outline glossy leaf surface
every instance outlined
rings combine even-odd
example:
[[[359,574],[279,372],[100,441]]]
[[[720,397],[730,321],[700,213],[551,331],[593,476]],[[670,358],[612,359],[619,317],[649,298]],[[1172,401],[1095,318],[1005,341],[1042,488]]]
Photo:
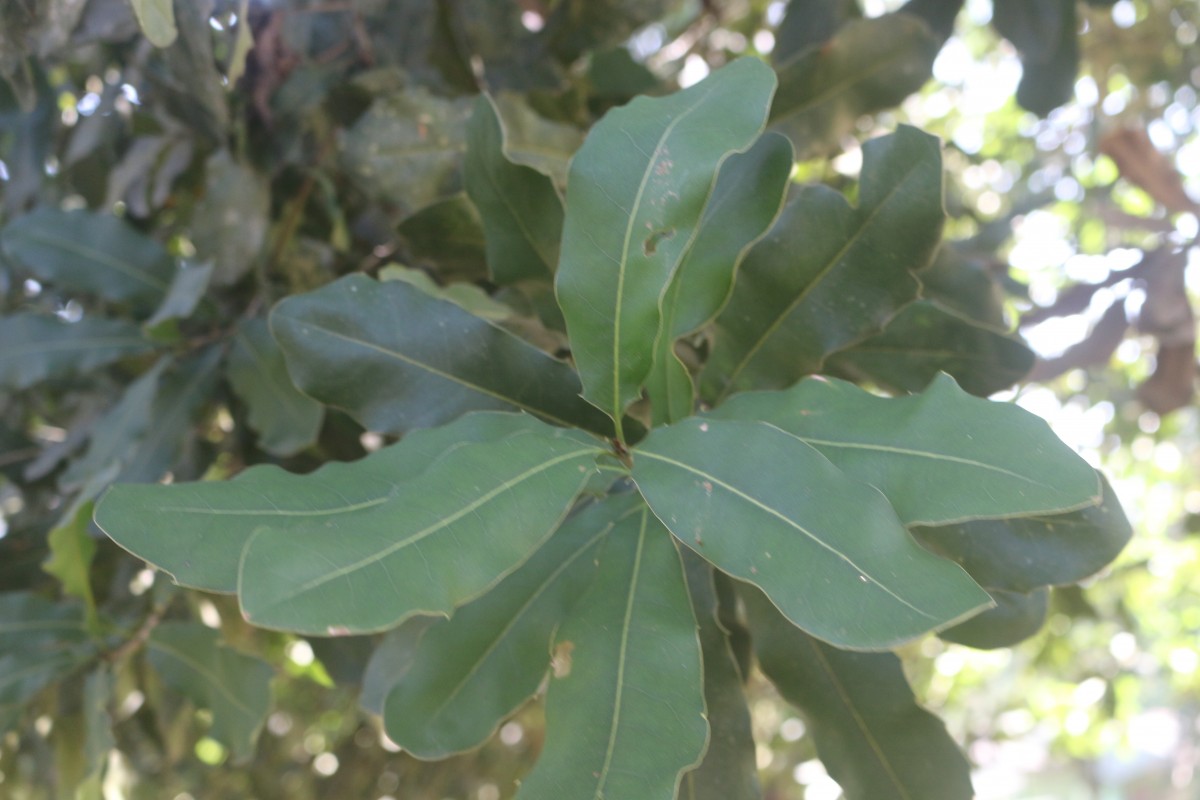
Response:
[[[596,550],[605,535],[623,517],[643,506],[635,492],[597,502],[573,516],[523,565],[480,598],[458,609],[449,620],[438,620],[426,630],[417,647],[414,660],[388,696],[384,708],[384,723],[390,739],[420,758],[440,758],[481,745],[507,717],[536,691],[549,665],[553,634],[579,596],[588,586],[596,567]]]
[[[557,266],[563,219],[562,203],[550,178],[530,167],[513,163],[506,156],[504,150],[505,133],[495,107],[487,96],[481,96],[476,102],[468,128],[468,148],[464,171],[466,190],[479,212],[487,238],[487,257],[490,275],[497,284],[505,285],[529,278],[550,280]]]
[[[0,387],[10,389],[24,389],[45,381],[83,373],[106,365],[124,357],[152,350],[152,344],[142,336],[140,328],[134,323],[88,316],[74,323],[63,322],[55,317],[32,313],[17,313],[0,319],[0,340],[5,344],[0,351]]]
[[[944,640],[979,649],[993,649],[1012,646],[1034,635],[1042,628],[1047,616],[1049,600],[1049,590],[1042,588],[1026,594],[998,589],[988,589],[997,606],[982,612],[960,624],[939,632],[938,636]]]
[[[761,130],[775,84],[774,75],[762,62],[747,58],[732,63],[691,88],[665,98],[640,98],[607,114],[593,129],[572,161],[556,290],[584,386],[584,397],[617,421],[639,393],[652,365],[654,341],[660,325],[660,299],[700,221],[719,166],[729,153],[749,148]]]
[[[116,485],[99,501],[94,520],[118,544],[172,575],[179,584],[219,592],[235,592],[241,551],[256,528],[271,518],[297,523],[305,520],[318,521],[386,503],[405,482],[421,474],[442,454],[465,443],[496,441],[514,433],[537,429],[541,425],[528,416],[486,413],[469,415],[446,427],[414,433],[355,462],[327,464],[308,475],[295,475],[269,464],[248,469],[229,481],[172,484],[168,486]]]
[[[289,377],[282,352],[272,336],[265,320],[257,319],[243,324],[234,338],[226,366],[226,375],[234,390],[246,405],[248,423],[258,434],[260,448],[277,455],[290,455],[312,444],[317,437],[324,415],[324,409],[319,403],[297,390]]]
[[[987,594],[953,563],[931,555],[913,541],[880,491],[841,471],[813,447],[767,423],[693,419],[652,431],[634,452],[633,478],[655,513],[679,540],[728,574],[761,587],[791,621],[813,635],[846,648],[886,648],[930,630],[944,627],[991,604]]]
[[[40,280],[52,283],[65,290],[90,292],[111,300],[125,300],[152,304],[167,292],[174,270],[172,260],[161,245],[137,232],[125,222],[110,215],[42,208],[15,219],[0,230],[0,244],[5,256]]]
[[[245,546],[237,584],[243,613],[254,625],[317,634],[364,633],[386,629],[415,614],[443,615],[483,593],[524,562],[555,529],[595,468],[594,458],[603,451],[598,442],[541,424],[495,441],[464,444],[441,455],[421,473],[378,502],[359,503],[323,517],[263,518]]]
[[[362,275],[351,275],[313,292],[284,299],[271,313],[271,328],[285,354],[292,379],[303,392],[325,403],[344,409],[370,429],[392,433],[443,424],[471,410],[525,410],[555,424],[576,425],[604,434],[611,431],[611,423],[579,397],[579,378],[570,367],[451,302],[437,299],[407,283],[395,281],[380,283]]]
[[[743,686],[745,678],[732,651],[729,634],[719,622],[719,604],[712,565],[685,547],[682,552],[689,591],[697,620],[703,655],[706,714],[710,731],[708,746],[701,765],[684,774],[679,795],[680,800],[761,800],[762,794],[759,782],[751,719]]]
[[[819,754],[829,773],[841,786],[848,800],[877,800],[881,798],[903,798],[907,800],[969,800],[973,795],[968,762],[939,719],[916,703],[899,659],[891,653],[856,653],[830,647],[789,624],[759,591],[743,591],[760,667],[788,701],[804,712]]]
[[[805,186],[789,201],[770,233],[750,251],[741,267],[728,305],[717,320],[716,341],[702,377],[702,396],[715,400],[744,389],[784,388],[805,375],[819,371],[828,356],[876,333],[905,305],[918,297],[919,282],[912,272],[928,265],[940,241],[944,214],[942,207],[942,165],[938,140],[914,128],[902,126],[895,133],[864,144],[858,207],[851,207],[843,195],[824,185]]]
[[[779,66],[780,90],[771,111],[771,126],[791,137],[801,159],[824,155],[836,147],[840,138],[851,132],[861,115],[896,105],[929,80],[933,63],[942,43],[922,19],[909,14],[893,13],[869,19],[857,19],[846,22],[830,40],[809,47]]]
[[[715,316],[729,297],[738,265],[750,247],[766,233],[779,212],[793,163],[792,149],[786,138],[769,133],[760,138],[750,150],[732,155],[722,164],[696,236],[683,255],[662,301],[662,321],[655,347],[654,366],[647,383],[656,422],[676,421],[692,413],[694,389],[689,373],[673,351],[676,340],[702,327]]]
[[[984,397],[1008,388],[1022,379],[1034,365],[1035,355],[1023,341],[991,326],[979,323],[934,301],[920,300],[903,309],[882,332],[831,358],[828,365],[831,370],[860,381],[869,381],[895,391],[906,392],[922,391],[941,371],[953,376],[962,387],[973,394]]]
[[[600,554],[595,581],[555,636],[556,667],[546,699],[547,731],[552,731],[530,775],[523,781],[516,797],[526,800],[594,800],[599,797],[674,800],[682,772],[698,763],[707,742],[700,645],[679,555],[671,538],[647,508],[613,528]]]
[[[978,520],[956,525],[913,528],[913,534],[926,548],[960,564],[985,587],[1027,593],[1042,587],[1071,584],[1091,577],[1113,561],[1132,537],[1132,529],[1109,482],[1100,475],[1103,493],[1101,503],[1063,514],[1045,514],[997,520]]]
[[[219,632],[198,623],[165,622],[154,628],[147,642],[148,658],[166,685],[183,694],[200,708],[210,709],[212,716],[212,726],[207,734],[229,748],[235,760],[244,760],[253,754],[254,741],[265,719],[270,702],[269,684],[274,672],[267,663],[240,653],[219,643]]]
[[[1044,421],[1017,406],[967,396],[948,376],[940,376],[923,394],[897,398],[879,397],[839,379],[812,378],[782,392],[761,392],[739,395],[711,413],[717,419],[763,420],[812,445],[847,473],[883,491],[905,525],[941,524],[972,519],[1020,516],[1086,507],[1099,501],[1099,483],[1093,469],[1055,436]]]

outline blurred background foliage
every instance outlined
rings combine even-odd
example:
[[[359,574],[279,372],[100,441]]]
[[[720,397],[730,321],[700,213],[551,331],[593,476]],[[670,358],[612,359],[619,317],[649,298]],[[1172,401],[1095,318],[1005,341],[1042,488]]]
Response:
[[[1200,7],[1192,0],[966,0],[642,0],[194,0],[11,0],[0,7],[0,219],[8,224],[36,206],[113,211],[163,243],[189,280],[147,320],[136,293],[81,300],[20,269],[30,240],[10,232],[0,245],[3,311],[41,310],[71,321],[99,309],[131,314],[177,358],[167,367],[135,352],[119,371],[81,378],[7,375],[0,413],[0,588],[61,592],[123,620],[97,668],[42,688],[0,673],[0,797],[200,798],[450,798],[500,800],[540,748],[537,704],[520,713],[482,751],[427,765],[394,751],[358,694],[373,642],[301,639],[246,627],[231,600],[172,588],[87,531],[91,499],[123,468],[123,479],[223,477],[265,460],[299,471],[379,445],[334,409],[309,419],[307,435],[268,429],[231,356],[218,379],[211,347],[227,338],[230,320],[254,320],[275,300],[353,270],[375,270],[396,262],[423,269],[441,282],[483,280],[485,239],[458,177],[465,123],[475,92],[493,92],[506,126],[508,156],[565,181],[565,165],[592,119],[639,93],[668,93],[738,55],[759,54],[782,75],[773,123],[800,144],[796,177],[853,192],[864,141],[909,121],[946,140],[948,240],[940,258],[957,267],[928,274],[929,306],[905,323],[931,331],[926,369],[949,368],[962,383],[1029,407],[1108,474],[1138,533],[1108,574],[1084,586],[1055,590],[1043,631],[1014,647],[980,651],[927,637],[904,652],[914,688],[970,753],[980,798],[1194,798],[1200,790],[1200,429],[1195,402],[1200,174]],[[216,734],[197,688],[147,659],[128,658],[164,620],[219,630],[230,650],[269,666],[272,706],[247,762]],[[756,678],[752,702],[766,797],[829,800],[838,796],[797,716]],[[560,343],[543,297],[467,295],[481,313],[528,312],[505,322],[550,351]],[[99,446],[116,396],[137,375],[158,386],[126,411],[141,422],[130,454],[106,462]],[[949,337],[991,338],[1018,330],[1030,347],[996,345],[984,363],[937,350]],[[974,308],[952,308],[958,292],[938,279],[990,286]],[[861,355],[833,366],[888,383]],[[42,228],[75,224],[72,218],[40,217]]]

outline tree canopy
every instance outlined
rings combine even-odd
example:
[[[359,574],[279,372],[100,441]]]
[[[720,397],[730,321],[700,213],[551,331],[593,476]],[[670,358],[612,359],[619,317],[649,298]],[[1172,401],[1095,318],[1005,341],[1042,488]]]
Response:
[[[1089,763],[1083,784],[1188,793],[1197,715],[1182,702],[1200,681],[1195,644],[1200,455],[1195,408],[1200,54],[1196,4],[1163,0],[774,0],[200,0],[19,0],[0,12],[0,790],[27,798],[540,798],[1018,797],[1021,783],[1067,797],[1081,782],[1010,756],[1005,748],[1034,744],[1040,764]],[[1136,732],[1157,720],[1176,732],[1149,745]],[[1152,765],[1114,755],[1131,742]]]

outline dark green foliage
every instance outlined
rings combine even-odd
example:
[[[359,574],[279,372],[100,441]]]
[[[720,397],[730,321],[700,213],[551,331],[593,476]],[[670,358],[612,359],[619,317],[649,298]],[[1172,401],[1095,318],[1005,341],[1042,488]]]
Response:
[[[937,139],[907,125],[867,142],[854,186],[793,182],[795,160],[828,155],[863,115],[894,106],[923,84],[961,4],[918,1],[880,19],[863,19],[852,2],[792,2],[778,31],[777,62],[740,57],[683,90],[621,45],[646,24],[706,25],[689,3],[563,0],[544,10],[509,3],[378,0],[356,4],[30,0],[31,17],[0,11],[0,155],[8,173],[0,238],[0,464],[7,533],[0,538],[0,723],[64,796],[97,797],[114,749],[133,769],[141,796],[465,796],[486,776],[523,798],[751,799],[760,796],[744,683],[757,665],[810,720],[817,751],[850,797],[970,797],[969,765],[938,719],[917,705],[891,648],[928,633],[986,648],[1032,635],[1045,615],[1047,587],[1073,583],[1103,568],[1128,540],[1128,523],[1093,470],[1026,411],[978,398],[1014,384],[1030,367],[1031,352],[1007,330],[997,283],[943,239],[943,160]],[[1048,77],[1031,106],[1048,109],[1073,63],[1073,17],[1031,39],[1028,20],[998,10],[996,23]],[[375,725],[415,757],[441,760],[484,746],[483,755],[407,771],[388,788],[362,777],[386,772]],[[289,763],[316,738],[345,766],[320,781]],[[531,740],[500,759],[486,742],[514,717]],[[56,709],[55,758],[25,743]],[[545,723],[522,707],[544,691]]]

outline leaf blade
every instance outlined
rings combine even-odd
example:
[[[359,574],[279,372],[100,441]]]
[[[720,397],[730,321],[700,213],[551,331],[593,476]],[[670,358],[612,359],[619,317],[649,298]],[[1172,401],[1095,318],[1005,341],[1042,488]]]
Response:
[[[923,550],[910,538],[884,497],[875,488],[851,478],[799,439],[765,423],[691,419],[653,432],[634,450],[633,478],[650,506],[676,538],[731,576],[760,586],[791,621],[813,635],[840,646],[860,649],[883,648],[953,623],[987,606],[991,599],[960,568]],[[775,472],[763,473],[762,464],[771,464]]]
[[[674,800],[682,773],[699,761],[707,739],[698,637],[679,558],[670,536],[645,508],[613,529],[602,553],[596,580],[557,634],[555,652],[560,657],[559,677],[552,679],[547,698],[547,743],[531,774],[523,781],[517,798],[559,797],[565,800],[593,800],[597,797],[637,797],[649,800]]]
[[[169,485],[121,485],[113,487],[98,503],[94,518],[98,526],[120,546],[167,572],[182,586],[227,593],[236,592],[239,561],[243,548],[262,520],[271,516],[319,518],[385,502],[403,483],[424,472],[442,452],[464,442],[496,441],[536,423],[528,416],[477,412],[441,428],[415,432],[399,442],[351,463],[330,463],[307,475],[294,475],[272,465],[251,467],[227,482],[180,483]]]
[[[872,800],[883,797],[938,800],[962,800],[973,796],[968,762],[939,719],[917,704],[897,658],[892,653],[857,653],[837,649],[815,639],[790,624],[761,592],[743,587],[741,594],[746,606],[760,666],[786,699],[806,713],[820,756],[831,776],[838,781],[849,800]]]
[[[902,307],[916,299],[921,285],[912,272],[929,264],[939,243],[944,219],[942,204],[942,167],[939,140],[916,129],[903,125],[893,134],[866,142],[858,207],[852,208],[841,194],[823,185],[806,186],[787,204],[771,231],[746,256],[728,304],[717,320],[716,342],[701,378],[703,395],[718,402],[730,393],[747,389],[785,388],[807,374],[819,372],[828,356],[878,332]]]
[[[466,192],[479,211],[486,235],[489,271],[496,283],[506,285],[525,279],[551,279],[557,265],[563,220],[563,206],[550,178],[530,167],[511,162],[504,153],[505,133],[496,107],[487,95],[480,95],[467,128],[468,146],[464,170]]]
[[[270,333],[266,319],[250,320],[238,329],[226,365],[226,376],[235,392],[247,406],[247,422],[258,433],[260,446],[268,452],[283,456],[290,455],[312,444],[317,438],[324,416],[324,408],[316,401],[301,393],[290,380],[282,352]]]
[[[363,508],[286,525],[271,520],[259,525],[246,544],[239,567],[238,592],[244,616],[258,626],[322,635],[364,633],[387,629],[416,614],[443,615],[480,595],[521,565],[557,527],[591,474],[600,446],[543,424],[491,442],[464,444],[438,457],[424,472],[399,486],[388,496]]]
[[[56,318],[34,313],[22,312],[0,318],[0,340],[6,344],[0,354],[0,387],[22,390],[43,382],[84,372],[102,367],[124,357],[144,353],[153,349],[153,345],[143,337],[138,325],[124,321],[90,317],[68,324]]]
[[[1051,432],[1045,422],[1017,407],[971,397],[958,388],[952,378],[942,375],[921,395],[896,398],[880,398],[840,379],[810,378],[783,392],[755,392],[736,396],[710,414],[713,418],[763,420],[811,444],[842,469],[881,489],[906,525],[943,524],[981,518],[1014,517],[1050,511],[1065,511],[1093,505],[1100,499],[1099,483],[1094,471]]]
[[[594,128],[572,161],[556,290],[582,378],[585,398],[618,422],[639,391],[652,365],[652,344],[660,323],[659,303],[679,257],[698,224],[718,166],[729,153],[747,148],[760,133],[775,82],[773,73],[760,62],[742,58],[689,89],[663,99],[638,98],[623,108],[613,110]],[[725,122],[719,127],[711,123],[717,115]]]
[[[554,632],[581,592],[587,588],[595,568],[594,555],[602,539],[623,516],[635,511],[641,500],[633,492],[620,497],[610,497],[569,518],[530,560],[482,597],[458,609],[450,620],[439,620],[426,630],[416,649],[415,659],[388,695],[384,707],[384,723],[391,739],[419,758],[441,758],[476,747],[493,734],[500,722],[536,691],[550,663],[551,642]]]
[[[577,425],[602,434],[610,434],[613,426],[579,397],[579,378],[570,367],[451,302],[436,298],[402,281],[377,282],[363,275],[350,275],[313,292],[284,299],[271,313],[271,328],[284,353],[292,379],[303,392],[327,404],[342,408],[371,429],[392,433],[441,424],[472,410],[523,410],[559,425]],[[456,331],[455,347],[446,347],[445,331]]]
[[[174,269],[171,258],[162,246],[137,232],[125,222],[107,214],[40,208],[8,223],[0,232],[0,246],[8,258],[41,280],[51,282],[68,289],[87,291],[112,300],[125,300],[152,305],[168,291]]]

